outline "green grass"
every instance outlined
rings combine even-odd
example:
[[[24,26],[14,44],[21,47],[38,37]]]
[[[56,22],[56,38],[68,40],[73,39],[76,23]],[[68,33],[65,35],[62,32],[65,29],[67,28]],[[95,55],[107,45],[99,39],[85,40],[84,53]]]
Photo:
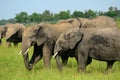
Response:
[[[116,21],[118,27],[120,28],[120,18],[117,18]]]
[[[77,70],[77,66],[76,62],[74,58],[70,58],[67,66],[63,68],[63,72],[59,72],[58,67],[57,69],[56,63],[54,59],[51,60],[51,69],[45,69],[44,67],[43,60],[42,60],[35,65],[33,69],[34,70],[29,71],[25,69],[23,61],[22,55],[18,55],[19,52],[21,48],[21,44],[16,48],[12,46],[11,48],[7,48],[5,45],[5,41],[0,47],[0,80],[119,80],[120,78],[119,73],[120,75],[120,63],[118,62],[115,63],[111,71],[107,72],[105,71],[106,65],[106,63],[104,62],[93,60],[93,62],[86,68],[86,72],[84,73],[78,73]],[[31,47],[30,52],[31,55],[33,49]]]

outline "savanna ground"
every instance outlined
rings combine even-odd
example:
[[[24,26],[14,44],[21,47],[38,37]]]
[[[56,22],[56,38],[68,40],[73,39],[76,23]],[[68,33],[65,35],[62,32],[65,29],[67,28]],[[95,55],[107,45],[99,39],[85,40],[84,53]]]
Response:
[[[51,63],[51,69],[45,69],[44,67],[43,60],[42,60],[35,65],[33,69],[34,70],[29,71],[25,69],[23,61],[22,55],[18,55],[18,54],[21,49],[21,44],[17,47],[6,48],[5,41],[3,38],[3,43],[0,47],[0,80],[119,80],[120,78],[120,62],[116,62],[113,66],[112,70],[107,72],[106,70],[105,72],[106,67],[106,63],[101,61],[93,60],[93,61],[88,67],[87,65],[86,72],[84,73],[78,73],[77,70],[77,64],[74,58],[69,58],[69,61],[67,66],[63,68],[63,72],[59,72],[58,67],[57,69],[56,63],[54,58],[52,58]],[[30,49],[30,54],[32,54],[32,52],[33,48]],[[117,23],[120,25],[120,24],[119,20]]]

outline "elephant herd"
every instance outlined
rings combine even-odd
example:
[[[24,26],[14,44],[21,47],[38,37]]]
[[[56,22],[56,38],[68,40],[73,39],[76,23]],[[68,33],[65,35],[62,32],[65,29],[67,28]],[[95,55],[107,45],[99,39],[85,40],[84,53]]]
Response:
[[[35,64],[43,58],[44,63],[46,68],[50,68],[50,63],[52,56],[55,57],[56,62],[58,67],[61,72],[62,70],[62,65],[67,65],[68,59],[70,57],[75,57],[76,60],[78,65],[78,71],[85,71],[86,66],[92,62],[92,59],[94,59],[107,62],[107,69],[111,69],[114,62],[116,61],[120,61],[120,34],[119,36],[120,31],[115,22],[112,18],[104,16],[98,16],[98,17],[90,19],[82,18],[73,18],[65,20],[61,20],[56,23],[57,24],[43,23],[37,24],[26,28],[21,24],[10,24],[3,26],[5,27],[0,27],[0,44],[2,43],[1,39],[4,37],[6,38],[6,42],[10,44],[10,43],[14,43],[12,44],[16,45],[20,42],[22,42],[22,46],[21,51],[24,61],[24,66],[25,64],[26,69],[31,70]],[[29,59],[29,54],[28,56],[29,49],[32,45],[34,47],[33,52],[33,54],[30,60]],[[61,61],[60,60],[61,57]]]

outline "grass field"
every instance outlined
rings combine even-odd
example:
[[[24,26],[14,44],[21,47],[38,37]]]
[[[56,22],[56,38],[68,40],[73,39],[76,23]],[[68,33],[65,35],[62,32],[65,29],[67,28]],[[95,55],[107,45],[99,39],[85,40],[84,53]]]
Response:
[[[23,61],[22,55],[18,55],[18,54],[21,49],[21,44],[17,47],[16,48],[12,46],[11,48],[7,48],[5,45],[5,41],[3,39],[3,43],[0,47],[0,80],[119,80],[120,78],[120,62],[116,62],[113,66],[112,70],[107,72],[105,71],[106,67],[106,63],[104,62],[93,60],[91,64],[86,68],[86,72],[84,73],[78,73],[77,70],[77,66],[76,62],[74,58],[69,58],[69,61],[67,66],[63,68],[63,72],[59,72],[59,71],[56,65],[55,59],[52,58],[51,63],[51,69],[45,69],[44,67],[43,60],[42,60],[35,65],[33,69],[34,70],[29,71],[25,69]],[[32,49],[33,51],[32,47],[30,50],[30,54],[32,54]],[[118,20],[117,23],[118,24],[120,25],[120,23]]]
[[[119,80],[120,78],[120,63],[118,62],[115,63],[111,71],[106,72],[105,70],[106,66],[106,63],[104,62],[93,60],[93,61],[87,68],[85,73],[78,73],[76,69],[77,67],[77,66],[76,62],[74,58],[69,58],[69,61],[67,66],[63,68],[63,72],[59,72],[59,71],[56,65],[55,59],[52,59],[51,62],[51,69],[45,69],[44,67],[43,60],[42,60],[35,65],[33,69],[34,70],[29,71],[25,69],[23,61],[22,55],[18,55],[19,52],[21,48],[21,44],[16,48],[12,46],[11,48],[6,48],[5,43],[4,41],[3,45],[0,46],[0,80]],[[30,52],[31,55],[33,49],[31,47]]]

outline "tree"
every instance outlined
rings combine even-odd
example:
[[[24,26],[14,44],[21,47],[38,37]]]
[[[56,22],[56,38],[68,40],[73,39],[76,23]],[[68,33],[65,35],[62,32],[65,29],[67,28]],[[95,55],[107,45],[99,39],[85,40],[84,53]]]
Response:
[[[81,11],[74,11],[72,15],[72,17],[82,17],[83,18],[84,17],[84,13]]]
[[[102,11],[100,11],[96,14],[100,16],[102,16],[106,14]]]
[[[67,11],[61,11],[59,14],[59,19],[66,19],[70,18],[70,11],[69,10]]]
[[[45,21],[51,21],[52,17],[52,15],[49,10],[45,10],[42,14],[42,20]]]
[[[108,11],[108,12],[105,13],[105,15],[110,17],[115,18],[120,17],[120,10],[117,9],[117,7],[113,7],[111,6]]]
[[[86,11],[85,10],[85,14],[84,12],[86,18],[92,18],[96,16],[96,12],[95,12],[90,9]]]
[[[29,16],[29,18],[31,22],[35,22],[40,23],[38,22],[42,21],[42,17],[41,14],[36,13],[34,12],[33,14]]]
[[[21,23],[27,23],[28,21],[28,14],[26,12],[22,12],[18,14],[16,14],[15,20],[16,18],[16,22]]]
[[[13,18],[11,18],[7,20],[7,23],[16,23],[16,20]]]
[[[0,20],[0,25],[5,25],[7,22],[7,20],[3,19],[4,20]]]

